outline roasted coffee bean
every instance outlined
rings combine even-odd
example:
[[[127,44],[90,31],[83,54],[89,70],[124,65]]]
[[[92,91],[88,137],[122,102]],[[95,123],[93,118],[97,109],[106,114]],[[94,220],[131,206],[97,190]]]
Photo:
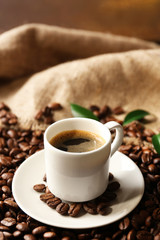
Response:
[[[128,130],[130,131],[127,131],[127,135],[130,137],[135,137],[136,139],[136,132],[132,130]]]
[[[16,125],[18,121],[16,117],[11,118],[9,119],[7,124],[12,125]]]
[[[46,194],[41,194],[40,196],[40,200],[44,201],[42,202],[46,202],[50,199],[53,199],[55,196],[51,193],[44,193]]]
[[[26,232],[29,231],[29,228],[26,222],[20,222],[22,223],[18,223],[16,226],[16,229],[22,232]]]
[[[122,235],[123,235],[122,231],[118,230],[120,231],[118,231],[112,235],[112,239],[114,240],[118,240],[121,239]]]
[[[35,116],[35,119],[38,120],[43,120],[43,111],[41,110],[37,112]]]
[[[3,224],[5,226],[10,227],[16,224],[16,220],[15,219],[10,217],[8,217],[4,218],[1,222],[1,224]]]
[[[4,202],[5,205],[14,209],[18,209],[18,207],[17,203],[12,200],[8,199],[5,199]]]
[[[105,117],[111,114],[112,111],[111,110],[109,106],[108,105],[104,105],[102,108],[101,106],[98,116],[100,119]],[[95,111],[94,112],[95,114]]]
[[[46,187],[45,184],[37,184],[33,186],[33,189],[38,192],[45,192]]]
[[[16,213],[17,212],[13,211],[17,209],[12,210],[14,209],[13,208],[9,208],[9,211],[5,212],[5,217],[11,217],[16,218]]]
[[[140,150],[142,150],[141,147],[142,146],[136,145],[134,146],[130,145],[132,150],[133,150],[133,154],[134,153],[142,152],[141,153],[143,152]]]
[[[0,226],[0,231],[10,231],[9,227],[1,225]]]
[[[26,153],[24,152],[20,152],[20,153],[15,156],[14,155],[15,159],[21,160],[24,160],[26,156]]]
[[[1,179],[4,172],[5,174],[8,170],[7,167],[2,168],[4,167],[2,167],[1,174],[0,172],[1,176]]]
[[[5,139],[2,137],[0,137],[0,148],[4,148],[6,144]]]
[[[22,213],[18,213],[17,218],[17,222],[26,222],[27,218],[27,215],[26,215]]]
[[[145,224],[147,227],[151,227],[153,223],[153,219],[152,216],[148,216],[145,221]]]
[[[3,231],[4,238],[7,239],[13,239],[13,237],[12,233]]]
[[[10,110],[8,106],[3,102],[0,102],[0,110],[4,109],[8,111]]]
[[[48,116],[44,118],[44,123],[48,124],[52,124],[54,121],[52,116]]]
[[[129,228],[130,224],[130,219],[127,217],[126,217],[120,221],[119,226],[120,231],[121,230],[125,230]]]
[[[105,201],[110,202],[116,199],[117,195],[115,192],[109,192],[106,190],[103,194],[102,196],[105,197]]]
[[[151,174],[150,175],[148,172],[147,177],[151,182],[156,182],[156,180],[155,175]]]
[[[150,152],[148,153],[143,152],[142,157],[141,155],[142,162],[146,164],[150,164],[152,161],[152,155],[151,157]]]
[[[11,167],[12,165],[12,158],[8,156],[0,156],[0,164],[1,162],[2,166],[7,167]]]
[[[33,235],[39,235],[44,233],[49,229],[47,227],[42,225],[43,226],[39,226],[33,229],[32,232]]]
[[[7,111],[3,109],[4,110],[0,110],[0,118],[2,118],[6,116],[7,115]]]
[[[56,197],[55,197],[53,198],[52,198],[48,200],[46,201],[48,202],[46,202],[48,206],[54,209],[54,207],[55,209],[57,205],[61,203],[61,199],[60,199]]]
[[[117,108],[112,109],[113,114],[118,115],[125,113],[124,112],[123,108],[120,106],[115,107]]]
[[[9,137],[13,138],[17,138],[18,136],[16,130],[12,129],[9,129],[7,132],[7,133],[9,136]]]
[[[138,231],[136,235],[136,236],[138,240],[153,240],[153,238],[152,234],[147,231],[143,230],[142,231]]]
[[[96,105],[92,105],[91,104],[90,109],[92,112],[95,111],[99,111],[101,109]]]
[[[114,179],[114,175],[110,172],[109,173],[109,181],[112,181]]]
[[[5,212],[4,218],[5,217],[12,217],[12,215],[10,211],[9,211]]]
[[[120,183],[116,181],[113,182],[108,184],[107,191],[113,192],[118,190],[120,187]]]
[[[10,195],[11,193],[11,191],[9,187],[5,185],[3,187],[2,185],[2,190],[5,194]]]
[[[29,155],[31,155],[35,153],[38,149],[38,147],[36,146],[32,146],[29,151]]]
[[[74,232],[72,231],[68,231],[66,230],[62,232],[62,237],[69,237],[71,239],[76,240],[77,238]]]
[[[145,136],[151,137],[155,134],[154,131],[153,131],[150,129],[144,129],[143,134]]]
[[[149,165],[148,166],[148,170],[152,173],[157,173],[158,171],[157,167],[155,166],[157,165],[151,164]]]
[[[1,120],[2,124],[6,125],[10,124],[7,122],[9,121],[7,117],[5,116],[6,117],[2,117]]]
[[[91,238],[89,237],[91,237],[89,233],[81,233],[77,235],[78,240],[87,240]]]
[[[20,238],[22,236],[22,232],[18,230],[17,230],[13,232],[13,237],[16,238]]]
[[[24,236],[24,240],[37,240],[37,238],[32,234],[25,234]]]
[[[98,234],[93,238],[91,239],[93,240],[97,240],[102,239],[104,238],[100,236],[102,236],[102,234]]]
[[[6,117],[9,119],[17,118],[15,114],[11,112],[7,112]]]
[[[56,211],[62,215],[66,215],[68,212],[69,208],[69,204],[65,203],[61,202],[63,203],[58,204],[56,207]]]
[[[18,145],[17,140],[13,138],[9,138],[6,143],[7,143],[7,145],[9,149],[8,148],[9,151],[14,148],[18,147]]]
[[[43,235],[43,237],[45,240],[56,239],[57,236],[55,232],[51,231],[53,232],[45,232]]]
[[[127,240],[136,240],[136,233],[135,229],[133,229],[129,231],[127,235]]]
[[[7,181],[7,187],[8,185],[11,189],[12,181],[14,179],[11,178],[10,177]]]
[[[39,144],[41,140],[38,138],[34,136],[31,138],[30,144],[33,145],[38,145]]]
[[[160,240],[160,233],[159,233],[154,236],[154,240]]]
[[[7,180],[11,178],[13,178],[13,173],[7,172],[6,172],[1,175],[2,179]]]
[[[99,213],[101,215],[106,215],[110,213],[111,212],[111,208],[107,205],[109,204],[105,202],[102,202],[98,204],[97,209],[97,213]]]
[[[154,158],[153,160],[153,164],[158,165],[156,164],[160,164],[160,158]]]
[[[130,154],[129,152],[129,156],[132,160],[137,161],[138,161],[140,157],[139,154],[135,153],[137,154],[131,152]]]
[[[43,113],[44,117],[50,117],[51,116],[52,118],[52,109],[50,107],[46,106],[43,110]]]
[[[25,142],[21,142],[20,141],[19,146],[22,151],[29,151],[31,147],[29,144],[30,143]]]
[[[122,152],[125,151],[130,151],[132,149],[132,145],[121,145],[118,150]]]
[[[83,208],[87,213],[92,214],[92,215],[97,214],[97,207],[95,203],[96,202],[91,201],[89,202],[83,203]]]
[[[32,147],[26,142],[21,142],[20,141],[19,146],[22,151],[27,151]]]
[[[55,102],[48,104],[48,108],[49,108],[54,111],[59,110],[61,110],[63,108],[61,104],[56,102]]]
[[[80,203],[74,203],[70,204],[69,208],[68,213],[71,217],[74,217],[78,215],[82,207],[82,204]]]
[[[156,208],[156,210],[155,208],[152,215],[154,220],[160,221],[160,208]]]

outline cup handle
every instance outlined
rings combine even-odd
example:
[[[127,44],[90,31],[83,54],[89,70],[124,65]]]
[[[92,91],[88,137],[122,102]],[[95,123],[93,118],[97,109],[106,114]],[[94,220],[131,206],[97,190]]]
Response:
[[[114,130],[115,128],[116,132],[116,135],[111,145],[111,156],[113,155],[120,146],[122,143],[124,134],[123,133],[123,127],[118,123],[114,121],[111,121],[104,124],[104,126],[105,126],[110,130]]]

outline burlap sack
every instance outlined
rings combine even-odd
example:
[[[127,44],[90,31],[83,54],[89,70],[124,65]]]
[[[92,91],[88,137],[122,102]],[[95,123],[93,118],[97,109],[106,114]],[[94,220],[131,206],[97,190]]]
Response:
[[[158,45],[133,38],[122,37],[109,34],[67,29],[37,24],[29,24],[17,28],[0,35],[0,101],[6,102],[19,119],[20,127],[27,128],[45,128],[46,126],[34,120],[35,113],[48,104],[55,101],[61,103],[65,108],[61,111],[56,113],[55,120],[71,116],[70,103],[77,103],[87,108],[91,104],[103,105],[107,104],[113,107],[120,105],[127,111],[139,108],[147,110],[154,114],[159,118],[160,116],[159,106],[160,80],[160,50]],[[153,123],[152,127],[156,128],[160,127],[159,120]]]

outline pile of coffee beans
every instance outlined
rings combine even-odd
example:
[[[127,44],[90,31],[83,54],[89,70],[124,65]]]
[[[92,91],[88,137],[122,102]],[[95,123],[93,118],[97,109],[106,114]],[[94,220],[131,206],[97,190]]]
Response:
[[[70,240],[122,240],[160,240],[160,155],[157,154],[153,148],[151,142],[151,138],[154,133],[150,130],[145,128],[140,122],[134,122],[124,127],[125,138],[129,139],[134,137],[137,141],[128,144],[125,140],[119,150],[131,158],[135,162],[142,172],[145,182],[145,190],[143,198],[135,209],[129,214],[127,216],[116,222],[102,227],[83,230],[63,229],[46,225],[33,219],[21,210],[16,203],[12,195],[12,190],[11,186],[13,177],[16,170],[19,166],[27,157],[40,150],[43,149],[43,132],[39,130],[34,131],[19,129],[16,130],[7,124],[8,127],[0,127],[0,240],[10,239],[31,240],[41,239]],[[106,106],[103,107],[91,106],[91,108],[100,119],[100,121],[104,123],[111,120],[120,121],[115,118],[115,115],[123,113],[123,109],[120,107],[114,110]],[[74,205],[70,212],[74,211]],[[1,108],[0,112],[5,109],[0,107]]]
[[[17,116],[10,111],[10,109],[5,103],[1,102],[0,105],[0,118],[1,122],[5,125],[11,125],[9,126],[13,125],[16,125],[18,121]]]
[[[62,109],[62,105],[56,102],[49,104],[44,108],[38,111],[35,116],[35,120],[42,121],[46,124],[52,124],[54,121],[54,111],[57,111]]]
[[[56,210],[59,214],[63,215],[67,215],[73,217],[78,216],[82,211],[86,213],[93,214],[108,215],[111,211],[111,207],[112,201],[116,199],[117,195],[115,192],[120,188],[120,183],[116,181],[113,181],[114,177],[112,173],[109,173],[109,181],[110,181],[106,190],[101,196],[91,201],[89,201],[81,203],[74,203],[74,202],[70,204],[62,201],[62,200],[51,193],[48,188],[45,184],[37,184],[33,186],[33,189],[38,192],[42,193],[44,193],[40,195],[40,200],[41,200],[46,203],[49,207]]]

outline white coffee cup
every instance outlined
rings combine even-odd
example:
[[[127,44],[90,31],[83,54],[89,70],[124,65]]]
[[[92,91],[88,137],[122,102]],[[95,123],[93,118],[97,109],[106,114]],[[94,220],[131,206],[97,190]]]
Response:
[[[54,123],[47,128],[44,135],[45,157],[45,162],[47,182],[48,187],[51,192],[56,196],[66,201],[79,202],[88,201],[97,197],[102,194],[105,190],[107,186],[108,182],[109,168],[109,162],[110,158],[120,146],[122,142],[123,136],[123,129],[121,125],[113,121],[103,124],[95,120],[90,119],[86,118],[70,118],[61,120]],[[70,152],[66,152],[58,149],[51,145],[49,141],[55,136],[60,133],[68,130],[83,130],[92,132],[97,134],[102,137],[105,141],[104,145],[97,149],[92,151],[84,152],[80,153]],[[113,141],[112,140],[110,130],[116,129],[116,135]]]

